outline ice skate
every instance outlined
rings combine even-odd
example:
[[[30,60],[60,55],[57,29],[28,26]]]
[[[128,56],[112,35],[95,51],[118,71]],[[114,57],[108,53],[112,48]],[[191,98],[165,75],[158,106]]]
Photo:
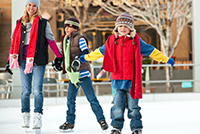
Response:
[[[68,131],[73,129],[74,127],[74,125],[72,124],[67,123],[69,122],[65,122],[64,124],[59,127],[59,130],[62,132]]]
[[[23,113],[22,114],[22,127],[25,131],[26,133],[28,128],[29,128],[30,120],[30,113],[25,112]]]
[[[33,125],[32,129],[36,131],[34,132],[37,134],[41,132],[42,122],[42,115],[39,113],[34,113],[34,118]]]
[[[103,130],[104,130],[108,129],[108,125],[105,120],[101,121],[99,123],[102,129]]]
[[[114,128],[112,129],[110,134],[121,134],[121,130],[117,129],[118,128]]]
[[[142,130],[141,129],[137,129],[133,131],[132,134],[142,134]]]

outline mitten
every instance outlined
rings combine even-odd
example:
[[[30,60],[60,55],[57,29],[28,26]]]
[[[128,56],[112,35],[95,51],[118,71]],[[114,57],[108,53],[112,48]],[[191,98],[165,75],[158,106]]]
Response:
[[[175,63],[173,59],[172,58],[168,58],[170,59],[166,62],[169,64],[171,64],[171,67],[173,67]]]
[[[11,69],[15,68],[19,68],[18,57],[18,55],[16,54],[10,54],[10,67]]]
[[[33,63],[34,59],[32,58],[27,58],[26,62],[26,66],[24,72],[25,74],[32,73],[33,67]]]
[[[53,69],[57,72],[58,71],[62,71],[63,70],[62,63],[62,58],[56,58],[56,59],[52,61],[52,65]]]
[[[13,74],[13,73],[10,69],[10,68],[9,59],[5,67],[5,71],[9,71],[7,72],[10,73],[12,76]]]
[[[85,59],[84,56],[85,55],[81,55],[79,59],[82,63],[87,61]]]
[[[75,58],[75,59],[71,64],[72,68],[74,68],[77,72],[80,68],[80,66],[81,64],[79,59],[77,55]]]

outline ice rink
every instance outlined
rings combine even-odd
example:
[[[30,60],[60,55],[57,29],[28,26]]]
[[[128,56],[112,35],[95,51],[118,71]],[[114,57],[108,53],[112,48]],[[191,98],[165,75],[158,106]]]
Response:
[[[148,100],[148,96],[144,96],[144,100],[141,100],[139,104],[141,107],[142,119],[144,128],[143,129],[143,134],[200,134],[200,98],[200,94],[196,95],[196,99],[192,98],[191,99],[187,98],[184,101],[184,96],[189,96],[185,93],[180,100],[177,96],[169,96],[165,101],[160,95],[160,101],[154,96],[153,100]],[[110,134],[111,126],[109,126],[109,129],[105,131],[102,131],[99,124],[98,124],[89,104],[84,97],[77,97],[76,117],[76,121],[74,130],[65,133],[78,134]],[[42,120],[43,120],[43,124],[41,132],[43,134],[60,134],[58,127],[65,122],[66,110],[66,97],[59,100],[56,99],[56,105],[50,105],[53,104],[49,98],[45,98],[44,112]],[[21,117],[20,106],[16,106],[10,107],[10,103],[20,103],[20,100],[11,100],[15,102],[9,102],[5,100],[0,100],[1,105],[0,112],[0,134],[21,134],[25,133],[21,126]],[[98,98],[104,111],[105,116],[108,124],[111,122],[110,115],[110,110],[111,106],[112,96],[98,96]],[[130,120],[127,117],[127,109],[125,115],[125,120],[124,127],[121,134],[131,134],[131,131],[129,127]],[[33,129],[28,129],[28,134],[34,133]],[[5,103],[8,103],[8,107],[4,107]],[[31,125],[33,120],[31,119]],[[33,106],[31,110],[33,111]],[[33,112],[30,113],[33,114]]]

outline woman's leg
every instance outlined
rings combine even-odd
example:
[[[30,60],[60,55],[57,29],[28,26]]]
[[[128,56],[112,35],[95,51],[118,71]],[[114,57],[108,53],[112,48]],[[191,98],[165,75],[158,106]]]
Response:
[[[21,103],[22,109],[21,108],[22,113],[25,112],[29,113],[30,111],[30,98],[32,83],[32,73],[29,74],[25,74],[24,72],[26,61],[23,60],[21,64],[20,70],[20,74],[22,87],[21,99]]]
[[[33,87],[34,103],[34,108],[35,106],[34,112],[37,113],[43,114],[43,82],[46,66],[47,65],[42,65],[44,66],[33,66]]]

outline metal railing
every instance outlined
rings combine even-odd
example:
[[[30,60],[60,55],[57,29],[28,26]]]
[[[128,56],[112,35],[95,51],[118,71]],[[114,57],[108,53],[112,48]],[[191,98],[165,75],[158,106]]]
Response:
[[[172,83],[189,82],[200,82],[200,80],[189,79],[173,80],[150,80],[149,73],[150,67],[166,67],[171,66],[168,64],[146,64],[141,66],[146,68],[145,79],[146,80],[141,82],[143,83],[147,83],[146,84],[148,88],[148,84],[153,83],[165,83],[169,82]],[[60,72],[56,72],[52,70],[54,69],[50,66],[47,66],[46,69],[46,73],[45,73],[47,77],[50,77],[51,74],[56,74],[57,76],[56,80],[57,79],[62,79],[62,73]],[[43,86],[57,86],[57,85],[61,87],[62,89],[64,86],[68,86],[68,83],[59,82],[55,84],[43,84]],[[9,87],[13,89],[15,87],[21,87],[21,84],[15,85],[14,86],[11,82],[9,85],[0,85],[0,89],[2,87]],[[175,64],[174,67],[181,66],[200,66],[200,64]],[[105,83],[105,82],[101,84],[101,82],[94,82],[92,83],[96,86],[97,90],[99,90],[99,88],[98,86],[103,84],[108,85],[106,84],[110,84],[112,83],[108,81],[108,83]],[[93,70],[94,69],[96,68],[100,68],[103,66],[91,66]],[[7,92],[3,91],[2,93],[6,94],[7,93],[11,94],[13,92],[11,91]],[[5,68],[0,68],[0,71],[5,70]],[[96,93],[98,96],[98,92]],[[91,76],[94,77],[94,76],[95,75]],[[0,93],[1,95],[1,91]]]

